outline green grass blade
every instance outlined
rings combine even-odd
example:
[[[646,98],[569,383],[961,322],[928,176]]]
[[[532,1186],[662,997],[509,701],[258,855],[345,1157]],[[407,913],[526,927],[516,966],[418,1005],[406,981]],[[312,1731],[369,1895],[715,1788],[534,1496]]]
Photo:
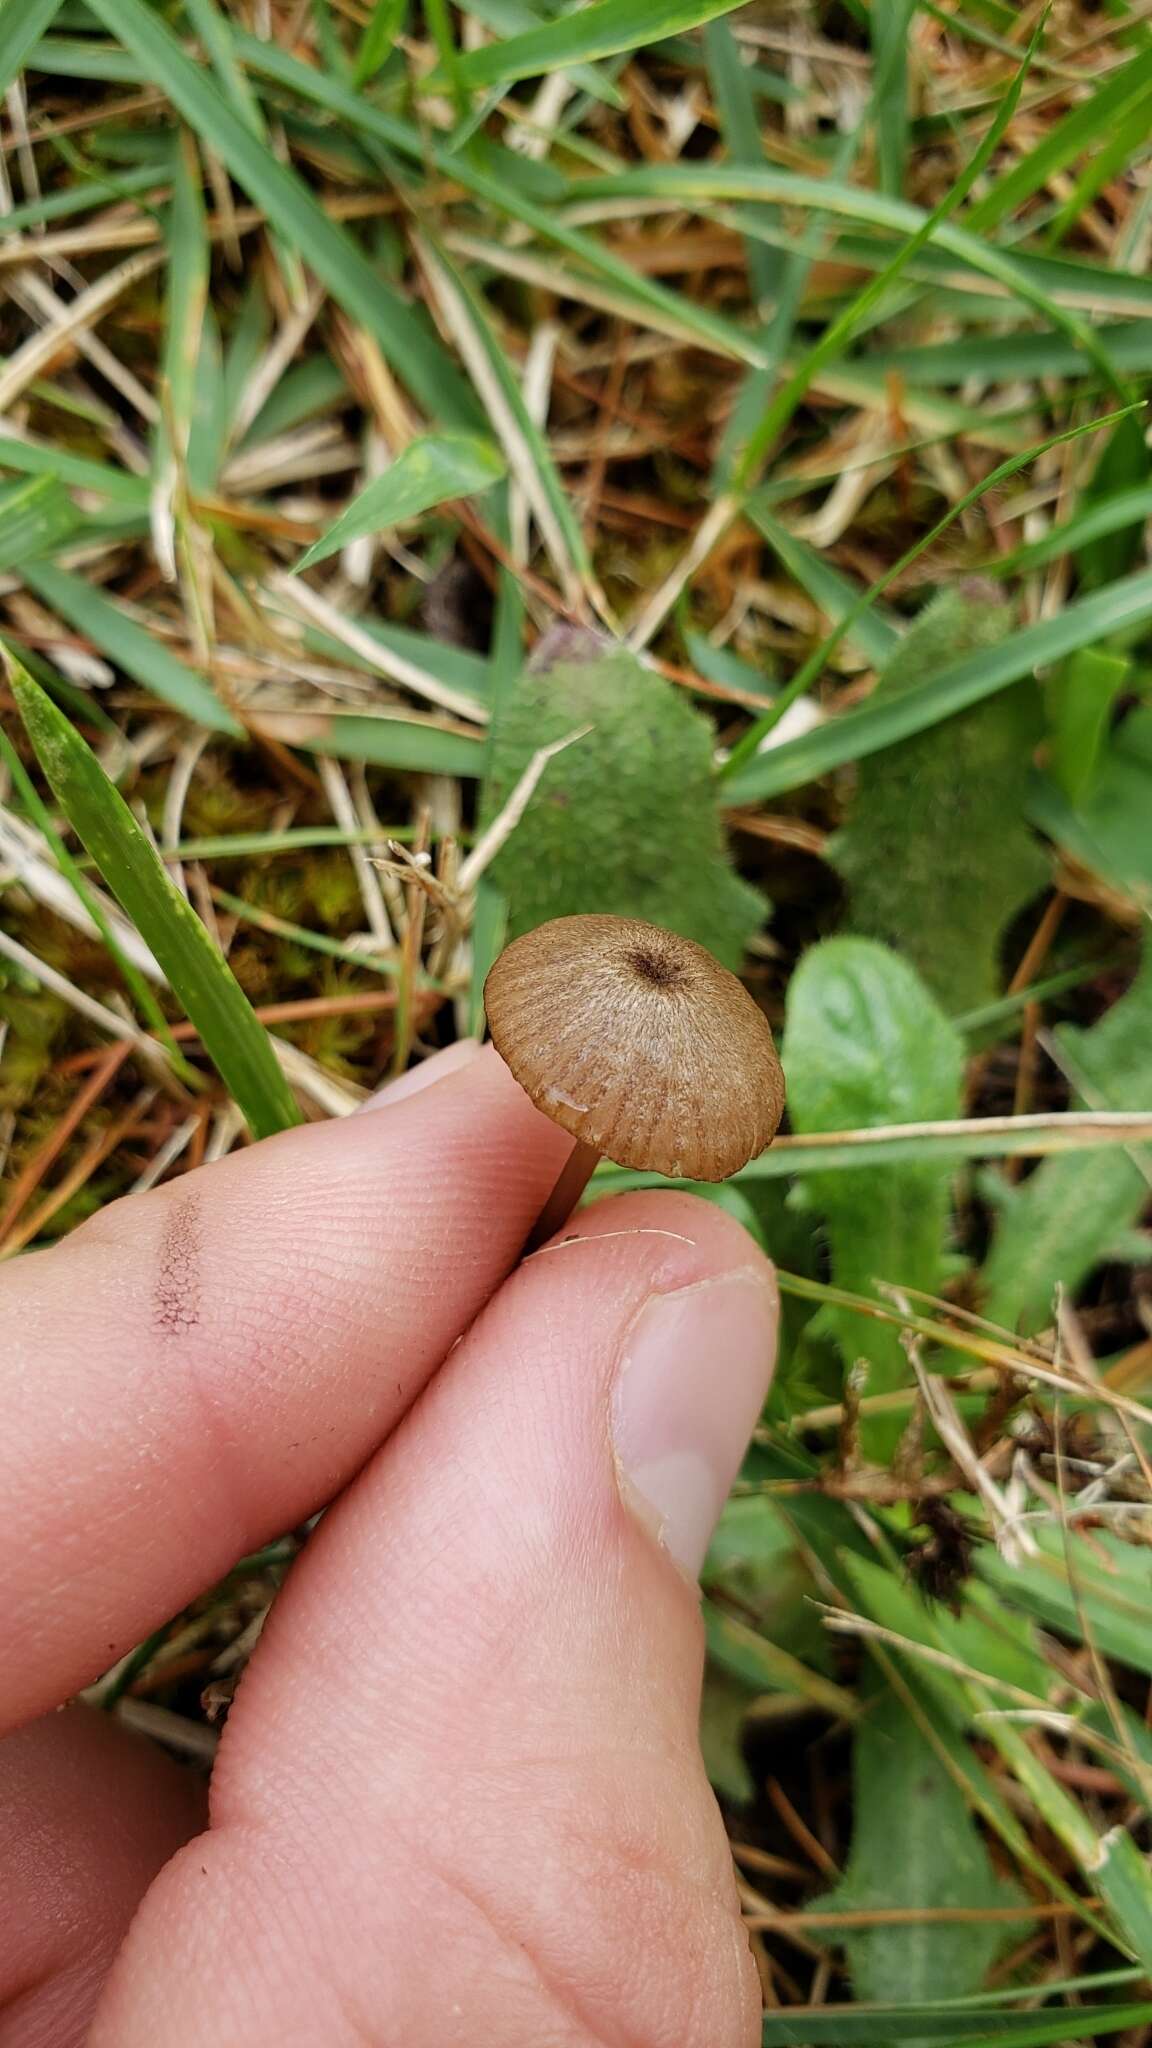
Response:
[[[995,648],[953,664],[930,683],[895,699],[852,711],[747,762],[726,786],[727,802],[736,806],[801,786],[841,766],[926,729],[1039,668],[1048,667],[1078,649],[1144,623],[1152,614],[1152,570],[1145,569],[1074,603],[1057,616],[1020,629]]]
[[[555,206],[545,206],[527,198],[513,178],[494,175],[388,114],[327,75],[254,37],[241,34],[235,40],[246,63],[254,70],[325,107],[424,168],[429,163],[500,213],[516,220],[575,256],[593,277],[604,280],[623,296],[629,316],[642,322],[648,312],[714,352],[756,365],[764,361],[760,347],[737,322],[727,319],[648,278],[598,243],[595,237],[565,223]],[[101,0],[101,5],[139,5],[139,0]],[[573,277],[573,295],[579,294],[579,278]]]
[[[493,331],[478,293],[437,244],[423,238],[419,248],[446,323],[450,322],[455,338],[489,418],[492,430],[503,446],[509,468],[521,484],[546,548],[569,603],[580,604],[584,591],[596,597],[591,565],[581,527],[552,456],[546,435],[537,427],[525,403],[520,386]]]
[[[307,751],[391,768],[400,771],[476,779],[483,773],[484,740],[418,720],[339,713],[319,716],[288,714],[285,735],[291,744]],[[263,722],[270,733],[277,733],[275,714],[266,714]]]
[[[581,181],[581,205],[607,198],[671,198],[698,209],[717,203],[774,202],[790,204],[911,236],[919,235],[928,218],[919,206],[861,187],[779,170],[774,166],[654,165]],[[1089,324],[1059,304],[1034,279],[1031,268],[947,219],[934,224],[932,240],[973,272],[994,280],[1009,294],[1040,313],[1052,325],[1064,332],[1097,368],[1107,385],[1126,399],[1111,362]],[[758,233],[756,216],[741,213],[734,223],[746,234]]]
[[[981,497],[1053,447],[1131,418],[1138,406],[1092,421],[1085,422],[1007,459],[959,499],[945,514],[900,556],[835,625],[823,642],[816,648],[759,720],[745,733],[725,764],[724,775],[731,778],[752,755],[765,735],[775,727],[790,705],[800,697],[821,673],[841,639],[849,634],[884,591],[941,537],[943,533]]]
[[[4,95],[21,70],[34,46],[46,32],[61,6],[63,0],[9,0],[0,9],[0,97]]]
[[[27,563],[21,572],[26,583],[61,617],[92,641],[99,651],[147,690],[192,721],[237,738],[243,731],[204,679],[88,582],[45,562]]]
[[[375,0],[373,11],[365,28],[353,68],[352,83],[359,91],[373,78],[389,57],[401,32],[408,9],[408,0]]]
[[[763,149],[756,99],[738,45],[726,20],[717,20],[705,28],[703,42],[722,131],[730,155],[734,161],[755,164],[763,160]],[[746,243],[746,259],[756,305],[767,307],[785,257],[764,243],[752,239]]]
[[[975,2048],[1056,2048],[1072,2040],[1083,2043],[1147,2025],[1152,2016],[1152,2003],[1077,2007],[1047,2013],[1004,2015],[956,2007],[836,2007],[784,2010],[764,2017],[762,2038],[763,2048],[866,2048],[898,2048],[898,2044],[937,2041],[946,2044],[968,2042]]]
[[[433,335],[368,260],[344,229],[327,215],[302,180],[262,143],[188,54],[163,21],[140,0],[93,0],[93,13],[133,52],[197,135],[215,151],[256,205],[261,207],[286,244],[296,249],[347,312],[379,342],[387,358],[430,414],[464,425],[474,425],[474,408],[458,374]]]
[[[455,76],[464,87],[491,86],[568,69],[576,63],[593,61],[655,43],[734,11],[740,0],[594,0],[591,5],[571,11],[558,20],[475,50],[459,59]],[[444,84],[442,74],[437,74],[438,88]]]
[[[907,57],[911,20],[917,0],[873,0],[869,10],[871,38],[877,82],[873,94],[873,113],[880,187],[887,192],[899,196],[904,187],[909,134]]]
[[[1077,552],[1092,541],[1108,536],[1152,517],[1152,485],[1142,485],[1082,507],[1069,519],[1053,527],[1047,535],[979,565],[980,573],[995,576],[1026,575],[1052,561]]]
[[[773,518],[757,497],[748,504],[748,514],[782,563],[813,602],[838,625],[856,611],[857,616],[847,636],[870,664],[879,666],[888,660],[900,642],[900,631],[874,606],[858,612],[858,593],[845,577],[811,546]]]
[[[746,483],[753,476],[822,368],[844,352],[853,334],[876,309],[920,249],[933,242],[970,191],[995,153],[1016,112],[1031,59],[1042,30],[1043,17],[1011,85],[981,142],[948,192],[888,263],[833,320],[773,398],[755,432],[750,436],[739,474]],[[872,17],[902,13],[898,46],[885,42],[887,53],[903,46],[907,5],[901,10],[876,8]],[[902,65],[896,65],[902,95],[907,89]],[[902,139],[899,169],[902,180],[904,143]],[[877,120],[884,121],[885,100],[878,111]],[[1054,317],[1061,323],[1064,317],[1053,308]]]
[[[107,883],[153,953],[255,1137],[269,1136],[300,1121],[293,1096],[280,1070],[271,1042],[200,919],[173,883],[145,833],[75,728],[8,650],[4,650],[9,677],[27,731],[58,802]]]
[[[53,475],[43,475],[8,491],[0,499],[0,572],[16,568],[29,559],[58,546],[73,534],[78,523],[77,515],[64,487]]]
[[[90,459],[76,456],[45,442],[23,440],[7,435],[0,435],[0,470],[7,469],[31,475],[57,478],[66,485],[96,492],[139,513],[147,511],[149,492],[147,480]]]
[[[344,511],[325,536],[307,551],[295,568],[298,573],[326,559],[353,540],[390,529],[446,501],[485,490],[506,473],[506,463],[497,448],[478,437],[457,434],[419,437],[406,447],[383,475],[371,482]]]
[[[998,179],[986,196],[969,210],[965,223],[969,230],[986,234],[1015,212],[1047,184],[1048,180],[1109,132],[1117,118],[1152,85],[1152,50],[1145,50],[1122,70],[1109,76],[1086,102],[1078,105],[1020,156],[1010,171]]]
[[[187,1085],[202,1086],[202,1077],[191,1067],[176,1042],[164,1013],[148,980],[122,948],[102,906],[61,837],[7,734],[0,728],[0,756],[8,770],[25,811],[40,830],[60,872],[65,876],[119,971],[146,1022],[166,1046],[175,1067]]]

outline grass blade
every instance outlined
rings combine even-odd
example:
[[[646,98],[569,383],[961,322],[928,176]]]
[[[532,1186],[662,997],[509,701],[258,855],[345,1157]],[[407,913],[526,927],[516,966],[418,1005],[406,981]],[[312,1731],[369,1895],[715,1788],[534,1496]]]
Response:
[[[568,69],[575,63],[592,61],[649,45],[734,11],[740,0],[594,0],[592,5],[573,10],[560,19],[470,52],[457,62],[456,78],[464,87],[489,86]],[[442,88],[444,78],[439,73],[430,83]]]
[[[961,515],[989,491],[1053,447],[1131,418],[1137,406],[1098,420],[1085,422],[1006,460],[947,509],[947,513],[915,541],[845,613],[775,699],[770,709],[745,733],[725,764],[724,775],[735,775],[744,762],[754,755],[761,740],[773,729],[790,706],[821,673],[842,637],[849,635],[893,581],[913,564]]]
[[[1045,2048],[1045,2044],[1061,2045],[1073,2040],[1085,2042],[1147,2025],[1152,2016],[1152,2003],[1078,2007],[1053,2012],[1012,2015],[954,2007],[863,2007],[841,2006],[783,2011],[764,2017],[762,2038],[763,2048],[865,2048],[897,2048],[897,2044],[932,2040],[947,2044],[970,2041],[974,2048]]]
[[[18,0],[9,0],[9,4],[0,9],[0,98],[6,92],[21,70],[34,46],[47,31],[60,8],[63,0]]]
[[[841,766],[931,726],[1039,668],[1048,667],[1076,651],[1152,618],[1152,570],[1145,569],[1067,607],[1061,614],[1018,630],[994,649],[953,664],[930,683],[893,700],[849,712],[746,763],[726,786],[727,801],[735,806],[796,788]]]
[[[345,230],[327,215],[304,183],[261,142],[187,53],[165,23],[140,0],[93,0],[93,12],[132,51],[199,137],[215,151],[253,201],[262,208],[287,245],[296,249],[347,312],[377,340],[391,363],[429,413],[467,426],[474,423],[474,407],[453,365],[423,323],[366,258]]]
[[[146,835],[80,735],[8,650],[4,650],[9,679],[22,717],[42,767],[62,809],[109,886],[151,950],[199,1034],[205,1048],[257,1139],[298,1123],[298,1111],[268,1037],[200,919],[174,885]]]
[[[237,738],[244,731],[215,695],[205,678],[176,657],[162,642],[133,621],[126,612],[86,581],[44,561],[24,565],[22,578],[57,614],[92,641],[99,651],[147,690],[192,721]]]
[[[16,568],[26,560],[61,544],[76,530],[77,516],[67,492],[55,476],[45,475],[6,492],[0,500],[0,571]]]
[[[298,573],[328,558],[352,540],[393,528],[450,499],[462,498],[486,489],[506,473],[506,464],[497,449],[477,436],[456,435],[422,436],[410,443],[385,472],[356,497],[321,540],[314,544],[295,567]]]

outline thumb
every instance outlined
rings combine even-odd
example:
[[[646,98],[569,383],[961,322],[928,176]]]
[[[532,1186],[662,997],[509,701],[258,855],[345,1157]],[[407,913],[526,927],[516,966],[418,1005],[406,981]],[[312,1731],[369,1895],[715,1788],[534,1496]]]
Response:
[[[139,1917],[92,2040],[125,2048],[154,2039],[163,2014],[169,2043],[389,2039],[424,2048],[497,2040],[504,2047],[748,2048],[758,2035],[759,1999],[724,1838],[695,1739],[702,1652],[694,1572],[763,1401],[771,1368],[776,1307],[770,1267],[729,1216],[691,1197],[662,1193],[625,1197],[585,1213],[570,1236],[526,1262],[496,1296],[393,1438],[322,1524],[275,1610],[234,1710],[213,1783],[214,1830],[170,1865]],[[197,2004],[197,2032],[170,2029]]]

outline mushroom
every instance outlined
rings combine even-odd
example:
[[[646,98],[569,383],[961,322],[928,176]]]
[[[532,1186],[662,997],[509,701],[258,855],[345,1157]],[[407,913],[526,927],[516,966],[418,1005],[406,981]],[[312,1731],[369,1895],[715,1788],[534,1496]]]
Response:
[[[646,922],[610,915],[577,915],[547,922],[509,944],[488,975],[483,995],[493,1044],[536,1107],[575,1138],[575,1146],[527,1243],[533,1250],[566,1221],[601,1156],[633,1169],[704,1181],[723,1181],[764,1149],[776,1133],[784,1103],[783,1076],[768,1023],[742,983],[699,944]]]

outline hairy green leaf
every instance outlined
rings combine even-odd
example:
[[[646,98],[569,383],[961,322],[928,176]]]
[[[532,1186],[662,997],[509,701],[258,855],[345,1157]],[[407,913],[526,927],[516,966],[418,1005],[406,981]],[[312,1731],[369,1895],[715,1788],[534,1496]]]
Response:
[[[911,960],[948,1014],[957,1014],[991,1000],[1000,990],[999,948],[1007,924],[1044,880],[1047,864],[1023,816],[1030,757],[1039,730],[1039,704],[1033,684],[1026,681],[861,762],[850,820],[832,843],[831,857],[848,885],[850,926],[895,948]],[[882,673],[872,702],[885,702],[924,684],[952,661],[993,646],[1011,629],[1012,612],[991,586],[971,581],[941,595],[921,614]]]
[[[1016,1904],[1018,1888],[999,1882],[961,1790],[908,1710],[887,1691],[875,1690],[856,1731],[853,1756],[854,1812],[851,1854],[844,1876],[834,1890],[814,1903],[816,1913],[901,1908],[978,1908]],[[855,1993],[863,2000],[890,1998],[898,1985],[901,2000],[913,2004],[976,1992],[1006,1938],[1018,1938],[1021,1929],[979,1921],[948,1923],[928,1920],[827,1932],[814,1926],[813,1934],[844,1948]]]
[[[586,639],[575,653],[545,668],[538,657],[519,677],[501,708],[494,730],[486,803],[489,818],[499,811],[538,749],[589,726],[591,730],[548,764],[523,817],[491,867],[491,879],[509,903],[509,936],[514,937],[551,918],[584,911],[637,916],[696,940],[733,968],[739,965],[747,940],[765,918],[765,906],[759,894],[735,876],[727,861],[712,769],[713,728],[681,693],[624,649]]]

